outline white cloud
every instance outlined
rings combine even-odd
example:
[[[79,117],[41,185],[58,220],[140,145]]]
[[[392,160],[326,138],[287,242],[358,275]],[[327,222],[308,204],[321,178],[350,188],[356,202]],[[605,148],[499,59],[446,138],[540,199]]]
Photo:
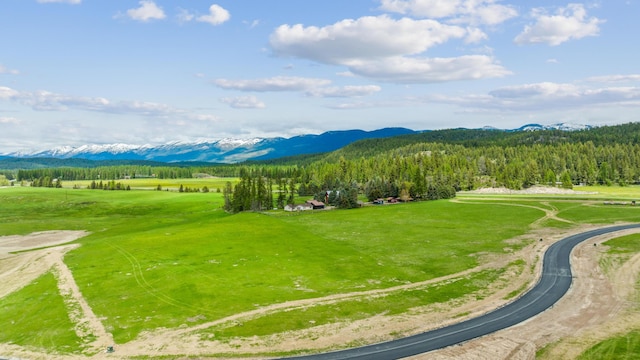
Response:
[[[322,63],[339,64],[352,59],[373,58],[415,54],[421,53],[436,45],[445,43],[451,39],[464,37],[467,33],[463,27],[447,25],[434,20],[416,20],[405,18],[396,20],[384,15],[376,17],[363,17],[356,20],[347,19],[321,28],[313,26],[305,27],[301,24],[293,25],[281,25],[270,36],[270,46],[276,54],[282,56],[290,56],[311,59]]]
[[[172,107],[168,105],[154,102],[136,101],[123,101],[113,102],[105,98],[99,97],[85,97],[71,96],[40,90],[33,92],[22,92],[6,87],[0,87],[0,99],[13,101],[32,108],[38,111],[58,111],[79,110],[113,114],[118,114],[135,115],[149,117],[173,117],[191,119],[216,119],[209,115],[202,115],[186,110]]]
[[[629,106],[640,107],[640,87],[603,87],[593,88],[563,83],[543,82],[541,83],[527,84],[505,87],[492,91],[487,94],[462,96],[458,97],[449,97],[441,95],[429,95],[425,100],[429,102],[453,104],[468,109],[492,110],[501,112],[508,111],[517,111],[564,110],[590,108],[608,106]]]
[[[248,25],[250,29],[252,29],[260,25],[261,23],[261,21],[257,19],[250,22],[248,21],[243,21],[243,25],[244,24]]]
[[[356,20],[345,20],[321,28],[313,26],[305,27],[301,25],[281,25],[270,35],[270,45],[276,55],[298,57],[322,63],[346,66],[351,73],[390,82],[408,83],[433,82],[500,77],[511,73],[488,56],[463,56],[456,58],[438,58],[416,57],[432,47],[456,39],[466,38],[468,42],[478,41],[486,36],[481,30],[471,27],[467,29],[457,26],[443,24],[434,20],[415,20],[407,18],[396,20],[384,15],[376,17],[363,17]]]
[[[266,107],[265,103],[261,101],[254,96],[242,96],[238,97],[227,97],[220,99],[223,103],[227,104],[233,108],[242,109],[262,109]]]
[[[216,4],[210,6],[208,15],[199,16],[196,20],[200,22],[205,22],[215,26],[224,23],[230,19],[230,14],[227,10]]]
[[[144,22],[147,22],[154,19],[159,20],[166,18],[166,16],[162,8],[158,7],[153,1],[149,0],[143,0],[139,2],[140,6],[139,8],[129,9],[126,13],[131,19]]]
[[[449,17],[455,15],[458,7],[463,2],[459,0],[381,0],[381,10],[403,14],[411,14],[417,16],[432,18],[440,18]]]
[[[11,117],[0,117],[0,124],[19,124],[20,122],[17,118]]]
[[[549,15],[544,9],[540,8],[533,9],[531,15],[535,20],[534,24],[525,26],[523,32],[516,36],[514,41],[518,44],[527,44],[544,43],[554,47],[570,40],[583,38],[587,36],[595,36],[599,34],[599,25],[605,21],[594,17],[588,18],[583,4],[570,4],[565,7],[558,8],[554,15]]]
[[[617,75],[599,76],[591,77],[586,79],[587,81],[592,82],[610,83],[623,82],[635,82],[640,81],[640,74],[630,74],[626,75]]]
[[[195,17],[196,16],[192,14],[187,10],[180,8],[178,11],[178,15],[176,16],[179,23],[184,23],[192,21]]]
[[[537,96],[567,96],[576,95],[579,91],[579,87],[571,84],[561,84],[548,82],[504,87],[490,92],[489,95],[498,98],[529,98]]]
[[[203,122],[216,122],[220,120],[221,119],[217,116],[208,114],[200,114],[190,113],[185,115],[185,118],[191,120],[195,120]]]
[[[481,29],[477,28],[468,27],[467,30],[468,35],[467,35],[465,39],[465,43],[469,44],[470,43],[477,43],[483,40],[484,40],[488,39],[488,35],[483,31]]]
[[[19,92],[15,90],[8,87],[0,86],[0,99],[12,99],[19,95]]]
[[[388,82],[405,83],[431,83],[489,78],[502,77],[512,73],[496,63],[492,57],[483,55],[469,55],[455,58],[430,58],[408,57],[392,57],[379,61],[359,61],[350,63],[349,67],[355,74]]]
[[[289,77],[279,76],[277,77],[249,80],[237,80],[219,79],[212,81],[215,85],[221,88],[230,90],[249,91],[263,92],[272,91],[304,91],[313,88],[330,84],[329,80],[315,78]]]
[[[306,92],[307,95],[315,97],[357,97],[369,95],[380,91],[382,87],[375,85],[365,85],[361,86],[353,86],[331,87],[327,87],[321,88],[311,89]]]
[[[338,110],[353,110],[364,109],[380,107],[380,105],[378,104],[363,102],[352,102],[350,103],[344,103],[333,105],[326,106],[329,107],[327,108]]]
[[[496,0],[387,0],[381,0],[381,10],[419,17],[435,19],[446,19],[452,23],[482,24],[487,25],[496,25],[505,21],[518,15],[514,7],[496,4]]]
[[[19,71],[14,69],[11,69],[7,68],[1,64],[0,65],[0,74],[10,74],[15,75],[19,74]]]
[[[61,3],[76,4],[80,4],[82,0],[37,0],[38,3]]]

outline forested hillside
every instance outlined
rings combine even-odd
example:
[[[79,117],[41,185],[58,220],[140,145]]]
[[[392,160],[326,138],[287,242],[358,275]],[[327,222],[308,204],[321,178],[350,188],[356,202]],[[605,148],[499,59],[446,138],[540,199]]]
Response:
[[[50,168],[18,171],[15,175],[18,181],[29,180],[45,177],[72,180],[122,179],[128,177],[146,177],[169,178],[189,177],[199,174],[240,177],[242,181],[234,188],[225,189],[230,198],[236,193],[249,198],[233,202],[239,206],[235,210],[270,208],[275,202],[272,195],[275,188],[289,200],[293,199],[293,192],[322,199],[328,189],[349,199],[335,199],[336,203],[351,206],[355,204],[353,197],[363,193],[370,199],[393,196],[408,199],[433,199],[453,196],[455,191],[500,186],[516,189],[524,188],[539,184],[569,188],[577,184],[617,184],[621,185],[636,184],[640,181],[640,123],[627,124],[570,132],[554,130],[515,132],[458,129],[428,132],[383,139],[362,140],[334,152],[260,162],[252,162],[234,165],[218,165],[176,166],[128,165],[91,168],[87,167]],[[286,200],[279,198],[276,206],[281,206]]]

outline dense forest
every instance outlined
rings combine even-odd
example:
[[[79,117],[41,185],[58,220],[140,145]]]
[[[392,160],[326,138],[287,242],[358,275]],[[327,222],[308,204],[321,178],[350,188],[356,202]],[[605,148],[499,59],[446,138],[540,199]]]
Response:
[[[539,184],[569,188],[577,184],[627,185],[640,183],[640,123],[631,123],[570,132],[555,130],[512,132],[485,130],[451,129],[379,139],[361,140],[332,153],[307,155],[262,162],[249,162],[232,165],[200,164],[173,166],[169,164],[135,164],[94,167],[53,167],[1,172],[8,178],[14,177],[19,181],[32,181],[37,179],[84,180],[112,180],[128,178],[187,178],[203,174],[225,177],[237,177],[241,180],[234,188],[225,188],[228,209],[235,211],[280,207],[292,200],[294,193],[324,200],[327,191],[343,195],[332,200],[337,206],[354,207],[358,194],[364,195],[369,199],[396,197],[404,199],[434,199],[455,196],[455,191],[502,186],[512,189],[520,189]]]

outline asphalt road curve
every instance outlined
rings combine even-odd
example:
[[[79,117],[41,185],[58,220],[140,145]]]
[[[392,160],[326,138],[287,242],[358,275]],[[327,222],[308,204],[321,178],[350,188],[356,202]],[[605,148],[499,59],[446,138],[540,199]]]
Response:
[[[340,359],[357,359],[380,360],[396,359],[415,355],[457,344],[501,330],[517,324],[534,316],[548,309],[562,297],[568,290],[572,282],[572,276],[570,266],[570,253],[577,244],[590,238],[607,233],[634,228],[640,228],[640,224],[632,224],[597,229],[567,237],[549,247],[544,256],[543,265],[543,273],[538,283],[528,292],[516,300],[504,306],[478,317],[448,326],[408,337],[386,342],[355,348],[332,352],[289,358],[290,359],[311,359],[315,360]]]

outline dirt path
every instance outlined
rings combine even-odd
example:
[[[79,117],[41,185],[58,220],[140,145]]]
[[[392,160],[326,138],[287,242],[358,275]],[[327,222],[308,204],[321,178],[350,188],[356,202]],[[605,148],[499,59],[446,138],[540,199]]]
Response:
[[[518,204],[499,202],[490,202],[487,200],[496,200],[489,198],[475,198],[466,200],[462,200],[455,198],[449,201],[454,202],[468,204],[493,204],[505,206],[509,206],[530,208],[542,211],[545,213],[545,216],[540,218],[531,224],[531,228],[540,228],[542,224],[546,221],[551,220],[572,224],[575,222],[559,217],[558,218],[559,209],[548,202],[540,202],[541,204],[550,207],[548,208],[532,205]],[[476,202],[472,200],[482,200],[482,203]]]
[[[59,291],[64,299],[70,318],[75,325],[76,334],[83,339],[96,339],[87,344],[89,352],[97,351],[114,342],[111,335],[107,333],[101,322],[95,315],[83,297],[69,269],[63,261],[65,253],[80,246],[76,244],[62,245],[87,235],[85,231],[49,231],[36,233],[25,236],[12,236],[0,237],[0,298],[4,297],[23,288],[45,273],[52,271],[56,278]],[[29,359],[50,358],[50,355],[35,353],[18,347],[0,343],[0,355],[9,353]],[[10,252],[20,252],[15,255]],[[76,358],[72,356],[63,358]]]
[[[0,298],[20,289],[51,269],[56,260],[63,257],[66,253],[79,245],[73,245],[55,246],[68,243],[86,235],[85,231],[49,231],[35,233],[25,236],[0,236]],[[18,252],[16,255],[11,253]]]
[[[112,335],[108,333],[99,318],[93,312],[91,308],[82,295],[70,270],[63,261],[62,257],[55,258],[54,269],[54,273],[56,277],[60,294],[62,295],[69,310],[69,317],[75,325],[76,334],[82,339],[86,339],[95,338],[95,340],[87,344],[88,348],[87,351],[92,353],[104,350],[106,347],[114,344]]]

